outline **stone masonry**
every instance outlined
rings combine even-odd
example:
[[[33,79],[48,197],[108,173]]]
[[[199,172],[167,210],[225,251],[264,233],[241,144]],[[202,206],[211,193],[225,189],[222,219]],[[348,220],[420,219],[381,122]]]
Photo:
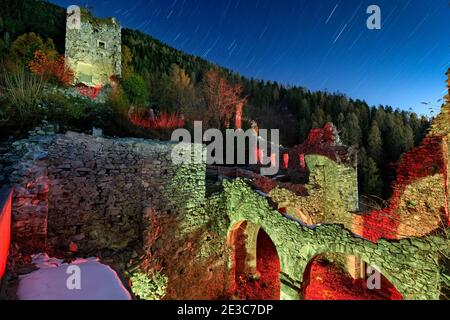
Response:
[[[123,249],[142,238],[144,211],[148,208],[159,214],[179,214],[190,206],[195,207],[205,199],[204,166],[191,166],[187,169],[180,165],[174,165],[170,159],[174,144],[138,139],[106,139],[70,132],[63,135],[37,136],[15,143],[15,150],[23,154],[21,161],[17,162],[10,179],[15,189],[13,203],[13,229],[12,234],[16,242],[23,243],[30,247],[42,247],[47,244],[60,249],[66,249],[72,242],[83,252],[105,249]],[[189,170],[189,175],[182,174],[183,170]]]
[[[74,6],[68,7],[68,13],[66,31],[66,48],[65,50],[66,60],[69,66],[75,73],[75,84],[82,83],[88,86],[101,86],[109,82],[111,76],[121,76],[121,28],[114,18],[104,19],[94,18],[87,10]]]
[[[448,275],[443,271],[441,259],[449,254],[448,228],[430,234],[406,235],[400,239],[386,238],[383,233],[374,239],[356,232],[349,217],[357,216],[355,202],[356,193],[355,186],[356,175],[350,166],[339,166],[328,156],[313,150],[312,154],[305,153],[305,163],[309,171],[310,184],[305,187],[307,194],[288,192],[281,185],[266,193],[256,192],[252,179],[236,179],[223,181],[223,191],[206,197],[206,163],[175,164],[172,160],[175,143],[128,138],[104,138],[70,132],[63,134],[46,133],[41,130],[27,139],[15,142],[9,156],[14,164],[9,179],[14,188],[12,218],[12,240],[25,249],[44,250],[49,247],[62,250],[79,251],[79,254],[100,254],[104,250],[121,251],[137,245],[144,249],[146,256],[139,267],[145,270],[154,269],[168,276],[167,297],[171,299],[186,298],[213,299],[224,296],[232,280],[233,260],[236,251],[231,242],[235,228],[245,222],[264,230],[275,245],[280,263],[280,299],[300,299],[306,269],[310,261],[321,254],[342,254],[378,267],[383,275],[392,283],[405,299],[439,299],[444,284],[448,284]],[[429,177],[446,178],[447,160],[444,168],[435,171],[433,166],[418,167],[419,176],[414,175],[406,182],[422,182]],[[257,245],[255,236],[246,238],[246,261],[254,270],[254,260],[251,256]],[[441,155],[448,160],[448,149],[444,148]],[[405,200],[411,200],[411,193],[406,189]],[[427,162],[421,160],[421,165],[437,162],[433,158]],[[337,201],[321,201],[328,195]],[[302,216],[310,217],[313,223],[306,223]],[[423,154],[416,151],[410,157]],[[341,183],[344,176],[348,183]],[[398,177],[410,177],[405,174]]]

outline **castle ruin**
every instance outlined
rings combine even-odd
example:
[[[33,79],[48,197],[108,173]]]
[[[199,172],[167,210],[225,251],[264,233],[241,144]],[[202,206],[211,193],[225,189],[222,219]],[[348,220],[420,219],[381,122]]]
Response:
[[[90,87],[102,86],[109,82],[110,78],[114,76],[121,76],[121,27],[114,18],[101,19],[93,17],[89,11],[76,6],[69,6],[67,12],[65,55],[68,66],[74,71],[75,75],[74,84],[83,84]]]

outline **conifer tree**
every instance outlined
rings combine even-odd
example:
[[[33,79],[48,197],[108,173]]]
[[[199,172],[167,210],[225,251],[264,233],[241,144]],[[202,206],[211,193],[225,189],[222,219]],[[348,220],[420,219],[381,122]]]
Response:
[[[380,130],[379,131],[378,125],[376,121],[374,121],[370,129],[368,139],[368,148],[370,156],[379,164],[382,156],[383,148],[383,143]]]

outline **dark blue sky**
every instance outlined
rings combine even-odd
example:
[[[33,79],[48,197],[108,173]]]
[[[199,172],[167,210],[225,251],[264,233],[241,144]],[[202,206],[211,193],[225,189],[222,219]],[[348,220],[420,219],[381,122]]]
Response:
[[[371,105],[383,104],[406,109],[410,108],[421,114],[428,114],[430,109],[421,102],[430,102],[437,106],[441,105],[437,100],[443,97],[445,86],[445,73],[450,64],[450,0],[208,0],[107,0],[101,1],[51,0],[56,4],[67,6],[71,4],[90,5],[97,16],[115,16],[124,27],[139,29],[176,48],[202,57],[250,77],[272,80],[287,84],[300,85],[313,90],[339,91],[353,98],[365,99]],[[367,30],[367,7],[372,4],[380,5],[382,17],[382,30]]]

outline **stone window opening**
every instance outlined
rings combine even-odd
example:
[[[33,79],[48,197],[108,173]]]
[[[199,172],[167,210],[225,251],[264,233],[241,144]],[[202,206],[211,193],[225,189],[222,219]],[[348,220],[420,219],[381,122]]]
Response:
[[[98,47],[102,49],[106,49],[106,42],[104,41],[98,40],[97,45]]]

